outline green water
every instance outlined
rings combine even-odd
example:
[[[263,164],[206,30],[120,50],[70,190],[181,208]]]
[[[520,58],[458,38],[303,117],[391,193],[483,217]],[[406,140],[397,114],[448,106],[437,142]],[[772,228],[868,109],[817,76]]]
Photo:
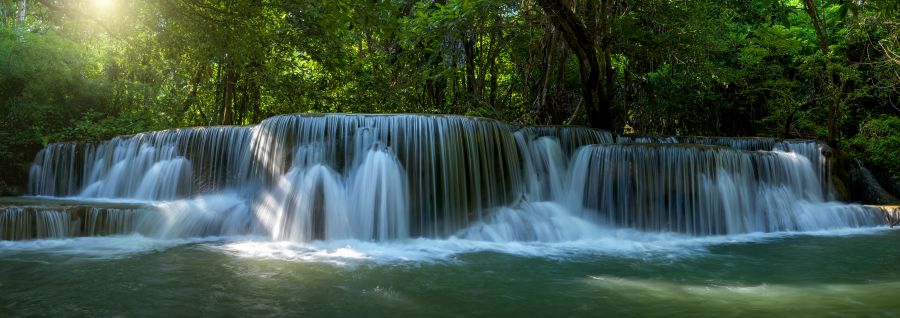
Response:
[[[388,244],[360,243],[325,243],[309,246],[275,243],[249,242],[236,238],[199,241],[158,241],[137,237],[92,238],[52,241],[0,242],[0,316],[285,316],[401,317],[406,316],[524,316],[547,317],[572,316],[715,316],[900,316],[900,231],[883,230],[860,233],[825,235],[765,235],[730,238],[696,239],[677,237],[638,238],[639,243],[629,244],[627,240],[604,240],[564,245],[512,243],[480,245],[464,241],[437,241],[421,240]]]

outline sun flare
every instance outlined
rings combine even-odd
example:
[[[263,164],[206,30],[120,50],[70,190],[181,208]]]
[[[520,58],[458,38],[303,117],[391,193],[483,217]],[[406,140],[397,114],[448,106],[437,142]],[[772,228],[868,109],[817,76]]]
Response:
[[[103,13],[107,13],[111,11],[115,6],[115,0],[91,0],[91,1],[93,8],[99,12]]]

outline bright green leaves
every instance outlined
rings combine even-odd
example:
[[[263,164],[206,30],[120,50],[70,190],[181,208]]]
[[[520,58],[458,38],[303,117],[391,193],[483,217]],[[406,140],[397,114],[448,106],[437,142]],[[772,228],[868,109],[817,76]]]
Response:
[[[16,26],[0,26],[0,161],[4,165],[0,172],[0,183],[24,184],[23,176],[34,152],[41,146],[51,142],[80,139],[85,135],[62,133],[79,123],[85,113],[116,115],[114,83],[103,76],[103,70],[96,54],[81,44],[63,37],[52,31],[33,32],[28,28]],[[124,131],[120,130],[106,133],[97,138],[108,138]],[[91,119],[108,119],[117,117],[96,115]],[[135,125],[141,119],[133,119],[128,125]],[[84,126],[96,127],[97,123],[92,121]],[[0,184],[0,193],[5,191]]]
[[[0,32],[0,84],[0,114],[3,114],[4,128],[16,133],[8,143],[13,144],[41,143],[48,140],[55,130],[72,123],[83,112],[91,110],[106,110],[112,106],[112,84],[100,76],[100,70],[92,55],[83,47],[50,32],[39,34],[19,29],[3,27]]]

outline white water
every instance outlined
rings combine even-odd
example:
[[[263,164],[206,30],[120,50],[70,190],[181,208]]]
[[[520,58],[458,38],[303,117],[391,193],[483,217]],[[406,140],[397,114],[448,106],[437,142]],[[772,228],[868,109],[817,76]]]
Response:
[[[138,234],[123,236],[93,237],[82,237],[62,239],[53,239],[22,241],[0,241],[0,257],[13,258],[21,254],[39,253],[64,256],[82,259],[116,259],[129,257],[144,253],[159,252],[182,245],[209,242],[222,242],[222,238],[216,237],[181,239],[170,239],[166,240],[146,237]]]
[[[39,253],[83,259],[118,259],[185,246],[219,252],[238,257],[258,258],[298,262],[326,263],[341,266],[353,266],[371,264],[382,264],[386,265],[408,263],[460,262],[459,257],[466,254],[485,252],[500,253],[524,257],[548,258],[561,260],[596,255],[641,259],[693,258],[708,255],[711,247],[729,244],[761,243],[806,236],[850,236],[875,234],[889,230],[885,227],[797,232],[755,233],[738,235],[697,237],[673,233],[649,233],[625,229],[600,228],[581,240],[557,242],[496,242],[457,237],[442,239],[410,239],[381,242],[353,240],[316,241],[305,243],[285,241],[273,241],[257,236],[235,236],[176,239],[162,239],[136,235],[35,240],[29,241],[0,241],[0,257],[13,258],[17,255]]]
[[[495,242],[509,245],[518,242],[557,244],[616,241],[617,245],[644,244],[646,236],[683,234],[714,237],[757,232],[813,231],[876,226],[881,222],[878,213],[859,206],[827,201],[832,197],[822,145],[814,142],[694,137],[619,137],[620,141],[641,143],[615,144],[610,134],[584,128],[534,127],[519,129],[499,122],[455,116],[417,116],[330,115],[324,116],[279,116],[255,126],[185,129],[120,137],[98,146],[51,145],[36,157],[29,187],[34,194],[147,202],[129,227],[111,221],[120,230],[110,234],[137,233],[160,239],[245,235],[261,236],[273,241],[306,242],[356,240],[360,242],[406,241],[414,237],[449,238],[446,242]],[[38,218],[44,237],[65,237],[70,232],[64,215]],[[619,235],[630,231],[643,234],[619,240]]]

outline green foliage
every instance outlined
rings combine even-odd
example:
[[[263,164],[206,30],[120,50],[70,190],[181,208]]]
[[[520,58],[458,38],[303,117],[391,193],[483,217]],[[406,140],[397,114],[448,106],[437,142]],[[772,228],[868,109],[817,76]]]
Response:
[[[3,27],[0,31],[0,56],[5,56],[0,62],[0,108],[5,125],[17,134],[16,143],[32,143],[39,142],[53,130],[72,123],[84,111],[109,108],[111,102],[111,85],[101,79],[91,78],[90,74],[98,72],[90,57],[74,43],[51,33],[40,34]]]
[[[880,172],[890,177],[894,183],[900,183],[900,117],[894,116],[887,116],[868,120],[862,123],[858,134],[851,139],[850,143],[856,157],[864,161],[868,167],[872,167],[876,172]]]
[[[33,31],[19,27],[0,26],[0,127],[0,162],[4,163],[0,178],[6,183],[22,184],[22,176],[35,151],[50,142],[91,138],[87,135],[62,133],[74,126],[97,127],[98,122],[118,120],[114,103],[114,83],[104,79],[95,55],[84,47],[49,30]],[[102,136],[98,135],[94,138],[110,138],[121,131],[110,131]],[[90,122],[85,122],[85,114],[94,114],[108,113],[112,116],[93,115]],[[133,117],[130,126],[142,121]]]
[[[49,136],[50,141],[51,140],[104,141],[116,136],[133,134],[141,132],[166,129],[172,127],[164,123],[153,119],[154,114],[144,110],[133,110],[120,113],[115,116],[107,116],[101,113],[90,111],[85,113],[70,126],[60,129]]]
[[[374,1],[223,0],[115,1],[113,7],[100,10],[89,0],[30,1],[24,22],[17,19],[20,1],[0,0],[0,159],[21,173],[35,150],[49,142],[68,140],[102,140],[118,134],[195,125],[252,124],[275,114],[307,112],[389,113],[394,112],[468,114],[527,124],[586,124],[579,59],[538,2],[509,0],[408,0]],[[811,1],[817,10],[817,25],[802,1],[771,0],[749,1],[726,0],[648,1],[562,1],[575,13],[595,47],[603,74],[601,88],[620,131],[647,134],[764,135],[791,138],[851,138],[873,118],[900,115],[900,7],[896,0]]]

